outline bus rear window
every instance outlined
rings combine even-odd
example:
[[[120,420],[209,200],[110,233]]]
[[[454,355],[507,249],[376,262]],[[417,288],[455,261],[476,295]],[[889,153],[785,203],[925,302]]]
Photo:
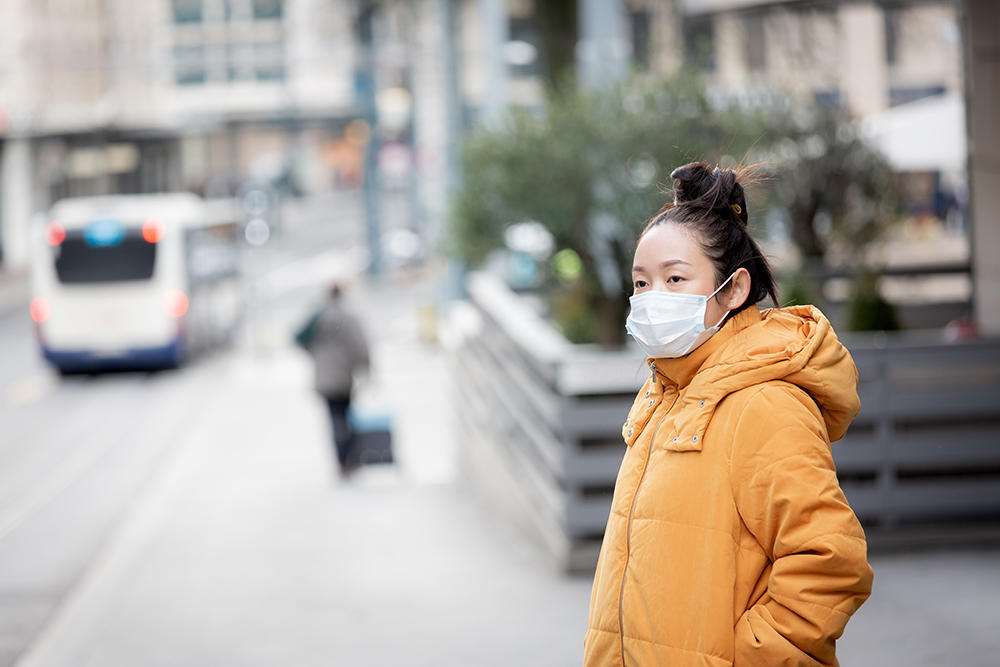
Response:
[[[119,242],[113,245],[91,245],[80,235],[68,235],[56,251],[55,268],[60,283],[93,283],[147,280],[153,276],[157,245],[146,241],[138,234],[129,233]]]

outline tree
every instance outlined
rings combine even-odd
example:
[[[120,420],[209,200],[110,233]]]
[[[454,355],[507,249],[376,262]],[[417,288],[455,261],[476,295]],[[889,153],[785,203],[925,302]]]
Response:
[[[512,108],[500,125],[475,129],[464,144],[462,153],[463,183],[454,200],[452,226],[453,249],[467,264],[479,264],[492,250],[502,247],[504,230],[511,224],[530,220],[542,224],[554,238],[556,249],[571,249],[580,259],[582,268],[577,286],[588,311],[595,314],[592,338],[603,344],[620,344],[624,337],[623,322],[631,286],[631,261],[635,239],[645,223],[668,198],[669,172],[676,166],[695,160],[717,160],[727,153],[741,155],[768,130],[763,112],[711,105],[700,81],[685,74],[654,83],[636,78],[617,87],[596,91],[565,90],[551,95],[540,112]]]
[[[785,128],[783,137],[764,148],[764,159],[773,164],[772,203],[787,212],[792,239],[803,257],[798,287],[815,300],[822,301],[822,279],[832,248],[837,247],[854,272],[870,282],[873,268],[865,264],[864,249],[881,236],[895,218],[899,199],[894,175],[886,159],[862,137],[857,124],[843,110],[816,107],[775,114],[776,126]]]

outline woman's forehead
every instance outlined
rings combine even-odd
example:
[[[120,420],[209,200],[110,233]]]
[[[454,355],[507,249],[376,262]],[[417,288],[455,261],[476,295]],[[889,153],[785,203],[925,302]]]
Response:
[[[662,262],[674,259],[679,259],[696,266],[708,259],[705,255],[700,245],[692,232],[672,222],[664,222],[648,230],[638,242],[635,253],[635,264],[648,268],[658,265]]]

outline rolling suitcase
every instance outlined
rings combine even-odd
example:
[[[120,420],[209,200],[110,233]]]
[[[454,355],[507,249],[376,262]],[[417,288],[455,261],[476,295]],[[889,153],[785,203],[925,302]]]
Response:
[[[392,416],[387,410],[352,404],[347,415],[352,434],[352,446],[347,463],[359,466],[377,464],[393,464],[392,437]]]

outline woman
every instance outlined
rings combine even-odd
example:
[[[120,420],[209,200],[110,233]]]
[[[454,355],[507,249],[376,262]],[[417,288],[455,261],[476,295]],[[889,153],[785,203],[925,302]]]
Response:
[[[585,665],[733,665],[737,666],[836,665],[835,644],[850,616],[869,595],[872,581],[864,533],[838,485],[829,443],[842,437],[859,408],[856,366],[822,314],[810,305],[759,311],[756,304],[767,297],[778,303],[771,270],[748,231],[748,212],[739,173],[692,163],[672,172],[675,198],[648,223],[636,246],[633,271],[634,289],[626,328],[644,350],[651,373],[632,406],[622,430],[627,447],[615,487],[613,503],[595,575],[585,647]]]

